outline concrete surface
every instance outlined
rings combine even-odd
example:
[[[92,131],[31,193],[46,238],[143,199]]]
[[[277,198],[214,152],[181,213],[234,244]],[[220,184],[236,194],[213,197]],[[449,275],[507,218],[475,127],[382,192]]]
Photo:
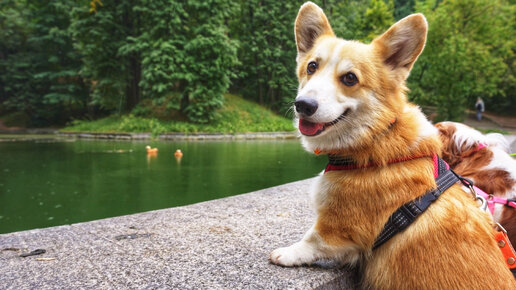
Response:
[[[310,208],[307,190],[311,179],[237,196],[192,205],[64,226],[11,233],[0,235],[0,289],[125,289],[130,288],[165,289],[353,289],[352,273],[328,262],[309,267],[285,268],[268,263],[268,254],[275,248],[288,245],[299,240],[311,225],[315,216]],[[21,254],[30,252],[37,249],[44,249],[47,253],[23,258]]]

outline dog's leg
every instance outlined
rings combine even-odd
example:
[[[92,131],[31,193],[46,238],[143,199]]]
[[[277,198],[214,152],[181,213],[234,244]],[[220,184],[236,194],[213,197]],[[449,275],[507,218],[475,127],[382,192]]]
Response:
[[[314,229],[312,227],[305,235],[302,240],[288,247],[279,248],[273,251],[270,255],[270,261],[275,264],[285,266],[296,266],[306,264],[310,264],[318,259],[322,258],[324,256],[321,250],[321,242],[323,242]]]
[[[328,245],[319,235],[315,229],[311,228],[305,235],[302,240],[288,247],[279,248],[271,252],[270,257],[270,261],[275,264],[285,266],[297,266],[306,264],[310,264],[320,259],[329,258],[327,257],[337,258],[337,260],[343,260],[342,258],[346,256],[348,261],[355,259],[348,259],[354,255],[349,255],[352,248],[348,247],[336,247]]]

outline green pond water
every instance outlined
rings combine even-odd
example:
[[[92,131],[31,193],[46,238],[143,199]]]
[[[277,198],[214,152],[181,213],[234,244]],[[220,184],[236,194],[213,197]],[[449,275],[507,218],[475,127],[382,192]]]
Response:
[[[325,157],[316,157],[304,151],[298,141],[241,141],[207,142],[168,142],[148,141],[144,142],[35,139],[31,141],[0,142],[0,233],[4,233],[80,222],[190,204],[248,192],[314,176],[322,170],[326,162]],[[147,156],[145,148],[147,144],[160,149],[156,156]],[[179,163],[173,154],[179,148],[185,153]]]

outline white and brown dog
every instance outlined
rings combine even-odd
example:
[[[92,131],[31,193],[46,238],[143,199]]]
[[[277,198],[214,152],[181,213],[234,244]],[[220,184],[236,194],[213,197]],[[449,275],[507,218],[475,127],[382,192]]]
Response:
[[[495,221],[499,223],[508,231],[508,235],[512,244],[516,245],[516,201],[516,166],[516,159],[511,158],[509,144],[503,135],[496,133],[484,134],[464,124],[453,122],[441,122],[435,125],[438,129],[441,140],[443,144],[442,157],[457,173],[472,180],[477,187],[487,194],[486,198],[491,212]]]
[[[310,264],[320,259],[333,259],[346,263],[358,263],[362,264],[363,288],[380,289],[516,289],[516,282],[505,264],[494,238],[495,233],[488,214],[479,209],[473,198],[458,185],[451,186],[408,227],[374,250],[375,242],[393,213],[403,205],[417,199],[436,187],[433,156],[440,153],[441,147],[437,129],[424,117],[419,108],[407,102],[405,82],[414,63],[423,49],[426,40],[427,24],[423,15],[415,14],[402,19],[370,44],[336,38],[322,9],[309,1],[301,7],[295,23],[299,88],[295,103],[298,125],[304,147],[311,152],[322,153],[349,162],[351,170],[331,170],[319,176],[313,187],[313,199],[318,216],[316,222],[300,241],[288,247],[276,249],[269,255],[272,263],[285,266]]]

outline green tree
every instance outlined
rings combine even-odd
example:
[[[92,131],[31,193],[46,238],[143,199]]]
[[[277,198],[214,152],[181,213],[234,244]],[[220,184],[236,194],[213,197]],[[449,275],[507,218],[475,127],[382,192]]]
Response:
[[[396,20],[399,20],[405,17],[414,12],[415,0],[395,0],[394,3],[394,16]]]
[[[85,111],[88,97],[86,87],[79,74],[80,63],[79,56],[73,48],[68,28],[70,21],[68,12],[73,7],[73,3],[57,1],[3,1],[0,5],[0,24],[3,35],[0,40],[1,58],[0,70],[1,94],[0,100],[4,113],[13,111],[22,112],[32,120],[32,125],[39,125],[62,124],[74,115],[80,115]]]
[[[322,2],[322,7],[329,20],[336,35],[344,39],[353,40],[366,40],[366,39],[370,32],[366,28],[365,14],[370,5],[370,1],[352,0],[347,0],[343,1],[339,0],[327,0]]]
[[[286,111],[296,94],[297,82],[295,76],[295,68],[296,48],[294,38],[294,20],[300,7],[304,1],[274,1],[250,0],[248,1],[240,1],[240,15],[231,24],[231,30],[241,43],[238,55],[241,65],[238,69],[238,77],[234,82],[232,90],[243,94],[244,97],[252,99],[277,111]],[[393,1],[373,0],[366,1],[354,0],[324,0],[315,2],[325,11],[337,36],[345,39],[370,40],[387,28],[393,23]]]
[[[240,14],[231,24],[234,37],[240,40],[241,45],[238,51],[238,56],[241,65],[237,69],[238,78],[234,82],[233,90],[240,93],[244,96],[278,111],[285,108],[284,104],[292,100],[295,95],[296,84],[295,75],[295,64],[296,50],[293,33],[294,27],[294,20],[302,1],[283,1],[239,0]]]
[[[169,95],[178,96],[178,100],[170,100],[178,104],[176,108],[182,111],[191,121],[206,122],[212,119],[216,109],[223,104],[223,95],[229,86],[232,66],[236,63],[236,42],[229,39],[225,22],[233,15],[231,2],[216,0],[205,1],[193,0],[179,2],[170,0],[134,0],[105,2],[100,5],[84,6],[76,9],[73,13],[75,21],[72,25],[77,47],[84,56],[83,74],[93,82],[93,101],[107,109],[116,109],[120,112],[132,110],[142,98],[153,99],[160,99]]]
[[[30,89],[29,82],[31,73],[30,69],[30,49],[28,46],[28,38],[32,29],[27,25],[30,12],[26,7],[26,2],[16,0],[0,2],[0,92],[0,105],[0,113],[5,114],[12,111],[29,111],[34,107],[31,101],[32,93]]]
[[[230,84],[230,79],[234,76],[232,69],[237,63],[237,52],[238,42],[234,41],[229,38],[226,24],[234,14],[233,3],[223,0],[212,0],[208,1],[196,0],[189,0],[182,5],[186,14],[180,15],[181,23],[174,33],[173,41],[181,46],[182,56],[174,58],[175,63],[172,69],[180,68],[175,77],[182,96],[181,110],[186,113],[190,120],[203,123],[212,120],[216,109],[220,108],[223,103],[223,95],[227,90]]]
[[[508,76],[509,67],[505,60],[513,56],[514,46],[514,30],[507,29],[512,25],[508,20],[515,16],[507,13],[511,10],[505,8],[508,2],[501,0],[492,1],[484,0],[453,0],[445,1],[437,6],[435,1],[430,0],[417,4],[417,10],[422,12],[427,16],[429,24],[429,30],[426,48],[415,67],[409,80],[409,86],[412,90],[411,98],[420,103],[437,105],[438,109],[439,120],[461,120],[467,107],[472,108],[477,97],[491,98],[504,95],[502,85]]]
[[[364,30],[369,32],[365,40],[371,40],[382,33],[390,27],[394,23],[394,19],[393,15],[394,5],[392,0],[388,0],[387,4],[384,0],[371,0],[368,7],[365,12],[364,17]]]
[[[120,48],[125,46],[131,38],[139,35],[142,30],[140,23],[140,15],[134,12],[132,3],[128,1],[92,1],[91,5],[86,3],[72,10],[72,21],[70,29],[73,35],[75,48],[82,54],[82,62],[81,75],[92,84],[92,105],[97,105],[104,109],[111,110],[116,109],[119,113],[131,110],[140,100],[141,91],[139,85],[141,77],[141,60],[137,51],[129,50],[120,51]]]

